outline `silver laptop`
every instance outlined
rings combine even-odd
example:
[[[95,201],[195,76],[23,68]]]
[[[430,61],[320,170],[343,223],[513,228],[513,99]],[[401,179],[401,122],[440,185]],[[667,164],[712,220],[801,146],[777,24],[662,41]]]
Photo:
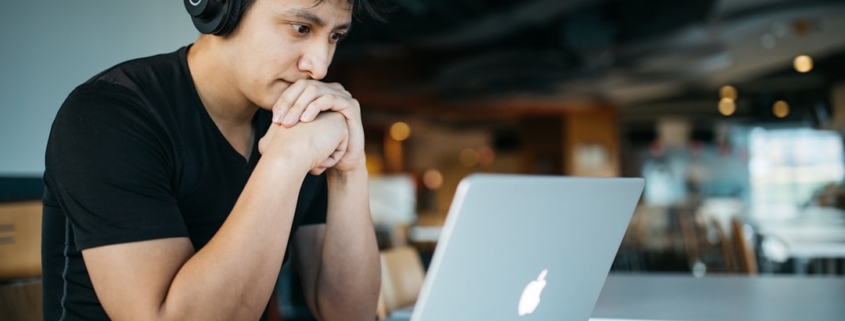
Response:
[[[479,320],[572,320],[585,321],[589,319],[643,188],[644,180],[639,178],[586,178],[486,174],[468,176],[459,185],[410,321]]]

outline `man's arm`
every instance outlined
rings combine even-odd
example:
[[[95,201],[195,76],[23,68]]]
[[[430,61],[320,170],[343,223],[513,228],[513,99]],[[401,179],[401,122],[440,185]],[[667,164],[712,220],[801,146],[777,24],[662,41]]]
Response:
[[[327,174],[329,192],[327,224],[300,227],[294,236],[294,259],[302,279],[305,297],[311,311],[320,320],[374,320],[380,285],[380,270],[378,250],[370,214],[368,198],[367,174],[365,170],[342,174],[331,170]]]
[[[324,112],[331,111],[342,114],[346,119],[348,133],[345,150],[337,154],[334,166],[327,166],[328,198],[327,222],[322,232],[313,228],[298,230],[296,240],[303,240],[296,245],[305,294],[312,311],[319,320],[371,320],[375,319],[380,283],[380,266],[377,244],[369,210],[368,179],[364,149],[364,133],[362,124],[360,104],[338,83],[323,83],[316,80],[299,80],[283,93],[274,107],[274,119],[281,120],[284,127],[295,128],[299,122],[308,123]]]
[[[295,129],[271,129],[262,141],[262,159],[256,167],[231,213],[220,229],[205,247],[195,254],[188,238],[175,238],[111,245],[82,250],[83,256],[96,292],[109,317],[115,320],[258,320],[272,292],[283,259],[300,186],[307,172],[329,156],[346,136],[345,119],[338,114],[329,113],[311,126],[299,126]]]

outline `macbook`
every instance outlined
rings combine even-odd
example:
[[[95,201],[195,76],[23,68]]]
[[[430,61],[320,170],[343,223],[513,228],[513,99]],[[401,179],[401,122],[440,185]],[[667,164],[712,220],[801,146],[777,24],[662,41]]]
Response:
[[[644,181],[639,178],[587,178],[516,175],[476,174],[460,182],[410,321],[479,320],[589,320],[614,258],[643,189]]]

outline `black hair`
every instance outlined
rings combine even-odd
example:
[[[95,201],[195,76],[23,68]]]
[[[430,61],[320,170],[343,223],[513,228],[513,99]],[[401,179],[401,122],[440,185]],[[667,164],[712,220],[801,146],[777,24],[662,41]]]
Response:
[[[353,15],[359,18],[363,15],[367,16],[381,22],[385,22],[384,18],[377,8],[371,2],[374,0],[346,0],[353,8]],[[242,6],[240,12],[241,15],[245,14],[254,3],[257,0],[242,0]],[[314,0],[316,1],[315,5],[318,5],[325,0]]]

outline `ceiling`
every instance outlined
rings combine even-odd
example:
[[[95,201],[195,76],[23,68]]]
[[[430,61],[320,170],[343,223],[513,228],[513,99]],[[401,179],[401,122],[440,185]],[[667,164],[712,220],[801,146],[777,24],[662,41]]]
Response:
[[[741,98],[754,98],[737,102],[740,111],[753,110],[758,98],[800,93],[816,96],[845,75],[842,61],[845,51],[845,0],[524,0],[390,0],[386,24],[365,17],[356,23],[350,36],[339,48],[334,65],[378,68],[382,62],[389,61],[392,79],[373,81],[376,92],[424,95],[447,101],[506,99],[518,97],[555,102],[564,107],[569,102],[589,101],[611,104],[644,117],[656,113],[689,112],[694,114],[699,108],[714,115],[718,87],[727,84],[737,86]],[[817,67],[810,73],[800,74],[791,69],[792,59],[801,53],[814,57]]]

